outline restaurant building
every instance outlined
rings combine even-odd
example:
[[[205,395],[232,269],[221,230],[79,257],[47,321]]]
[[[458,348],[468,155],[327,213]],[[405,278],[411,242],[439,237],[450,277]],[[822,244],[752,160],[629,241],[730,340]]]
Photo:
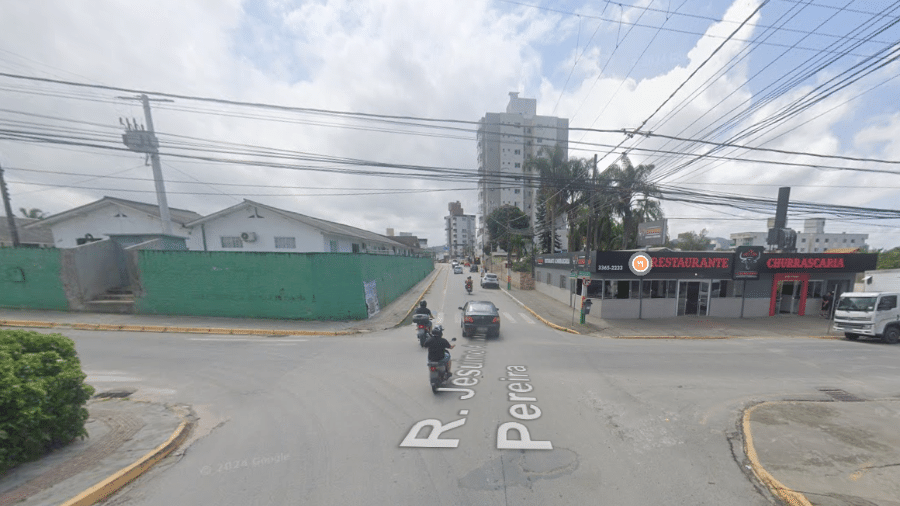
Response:
[[[853,253],[767,253],[763,247],[750,246],[728,252],[632,251],[600,251],[539,255],[535,261],[535,289],[579,309],[582,302],[582,286],[586,288],[586,297],[592,299],[591,314],[603,318],[656,318],[677,316],[752,317],[817,314],[821,305],[822,295],[834,289],[836,295],[853,289],[856,275],[876,267],[877,254]],[[642,272],[634,269],[636,255],[643,255],[650,267]]]

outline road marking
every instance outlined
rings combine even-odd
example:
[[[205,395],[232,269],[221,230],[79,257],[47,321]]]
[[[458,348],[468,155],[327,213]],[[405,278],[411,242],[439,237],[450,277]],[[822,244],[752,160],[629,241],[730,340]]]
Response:
[[[84,381],[90,383],[122,382],[139,382],[143,380],[141,378],[126,376],[116,375],[94,374],[90,374],[86,376]]]
[[[535,322],[529,318],[526,314],[522,313],[518,313],[519,316],[528,324],[534,324]]]
[[[272,343],[292,343],[309,341],[306,339],[277,339],[273,340],[262,338],[251,339],[247,338],[188,338],[188,340],[193,341],[225,342],[249,342]]]
[[[505,312],[503,314],[506,319],[510,322],[512,323],[516,323],[515,321],[509,313]]]

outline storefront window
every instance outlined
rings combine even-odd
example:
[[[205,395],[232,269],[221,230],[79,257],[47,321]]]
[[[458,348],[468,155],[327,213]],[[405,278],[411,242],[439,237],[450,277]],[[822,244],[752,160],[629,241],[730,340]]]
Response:
[[[738,297],[743,297],[743,291],[744,285],[746,282],[744,281],[740,281],[742,282],[738,282],[732,283],[733,287],[733,297],[740,298]]]
[[[643,298],[674,298],[677,296],[675,280],[645,280],[642,282]]]
[[[714,298],[724,297],[728,297],[729,280],[712,280],[712,286],[710,295]]]
[[[821,298],[823,294],[823,288],[824,282],[820,280],[815,281],[809,281],[808,285],[807,298]]]

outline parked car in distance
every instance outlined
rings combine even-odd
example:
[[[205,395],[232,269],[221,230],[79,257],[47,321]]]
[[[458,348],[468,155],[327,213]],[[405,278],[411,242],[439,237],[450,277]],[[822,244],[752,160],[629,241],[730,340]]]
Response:
[[[481,288],[487,288],[491,287],[499,289],[499,280],[496,274],[492,273],[486,273],[481,279]]]
[[[461,274],[463,273],[462,266],[458,265],[457,265],[453,267],[453,270],[454,274]]]
[[[470,337],[477,333],[484,334],[488,337],[498,337],[500,329],[500,316],[497,308],[491,301],[469,301],[462,307],[458,308],[462,311],[461,320],[462,337]]]

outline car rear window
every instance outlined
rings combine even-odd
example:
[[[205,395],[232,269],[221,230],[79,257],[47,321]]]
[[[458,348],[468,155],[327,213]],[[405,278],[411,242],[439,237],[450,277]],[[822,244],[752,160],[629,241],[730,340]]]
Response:
[[[471,304],[469,310],[473,312],[493,312],[494,310],[493,306],[485,304]]]
[[[487,279],[495,279],[498,277],[494,274],[486,274],[485,277]]]

